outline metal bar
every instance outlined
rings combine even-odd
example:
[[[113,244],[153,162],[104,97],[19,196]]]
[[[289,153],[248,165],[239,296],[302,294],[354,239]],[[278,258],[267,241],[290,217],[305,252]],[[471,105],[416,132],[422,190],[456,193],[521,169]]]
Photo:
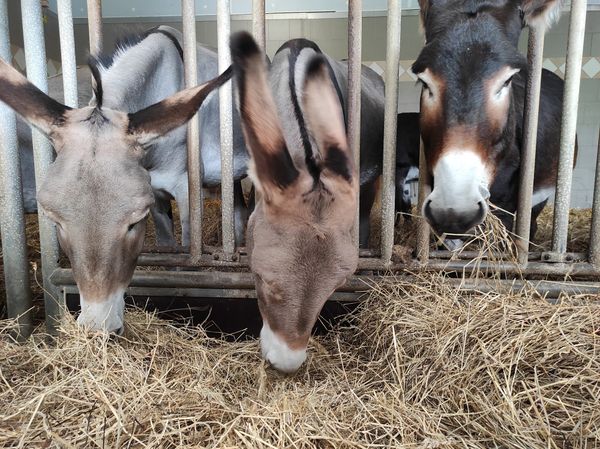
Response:
[[[41,5],[39,0],[22,0],[21,7],[25,55],[28,79],[43,92],[47,92],[47,62],[45,50],[44,36]],[[58,266],[59,256],[58,243],[54,224],[43,214],[38,214],[40,240],[42,273],[47,327],[50,334],[55,334],[57,322],[62,312],[62,298],[58,291],[49,280],[50,276]],[[46,176],[47,170],[53,159],[53,151],[50,141],[37,129],[32,128],[32,140],[34,155],[36,185],[41,186]]]
[[[136,271],[128,290],[130,294],[145,294],[159,296],[195,296],[205,292],[201,290],[213,290],[237,291],[236,295],[224,293],[226,297],[241,297],[254,298],[254,276],[250,273],[218,273],[218,277],[212,277],[210,272],[142,272]],[[600,294],[600,282],[594,281],[565,282],[561,281],[535,281],[504,279],[472,279],[456,278],[444,280],[450,285],[461,290],[486,293],[491,292],[518,292],[524,290],[535,289],[539,294],[551,297],[557,297],[562,294],[574,295],[581,294]],[[342,286],[335,291],[339,293],[366,293],[377,283],[386,280],[381,276],[353,276]],[[54,281],[63,286],[66,293],[74,292],[75,283],[69,270],[60,269],[53,277]],[[412,283],[419,283],[419,277],[409,275],[401,277],[397,280]]]
[[[202,157],[200,151],[199,126],[198,113],[188,122],[187,139],[188,161],[189,216],[189,225],[190,253],[193,260],[200,259],[202,252],[202,226],[203,206],[202,183]],[[182,0],[183,39],[184,45],[184,61],[185,83],[188,88],[198,85],[197,70],[196,35],[195,16],[195,0]]]
[[[589,260],[596,267],[600,268],[600,130],[599,128],[598,145],[595,177],[594,195],[592,213],[592,219],[590,231],[590,237]]]
[[[221,197],[223,254],[227,257],[231,257],[235,250],[234,223],[233,149],[232,100],[232,83],[227,83],[219,89],[220,140],[221,156]],[[217,5],[218,64],[219,73],[224,72],[231,64],[231,55],[229,46],[230,28],[230,0],[218,0]]]
[[[561,131],[560,148],[556,194],[554,206],[554,219],[553,228],[552,251],[556,253],[564,253],[567,247],[568,225],[573,167],[576,135],[577,115],[583,48],[585,32],[586,10],[586,0],[571,0],[571,14],[567,50]]]
[[[516,221],[517,246],[519,263],[526,265],[528,261],[531,219],[532,199],[534,179],[538,122],[544,42],[545,26],[534,26],[529,28],[528,53],[528,63],[529,69],[527,83],[524,116],[523,148],[521,154],[520,180],[518,202],[518,211]]]
[[[362,45],[362,0],[349,0],[348,5],[348,120],[347,127],[348,137],[348,144],[354,155],[355,165],[360,174],[360,148],[361,114],[361,67]],[[358,196],[354,233],[354,238],[357,249],[359,245],[360,201],[359,194]]]
[[[2,253],[8,318],[17,319],[18,326],[16,338],[20,340],[30,336],[32,329],[32,298],[29,280],[29,271],[27,255],[26,239],[21,176],[15,112],[6,105],[0,101],[0,182],[2,205],[0,209],[0,227],[2,243]],[[13,60],[10,45],[8,8],[8,0],[0,0],[0,57],[9,63]]]
[[[103,47],[102,18],[102,0],[87,0],[88,31],[89,33],[90,54],[95,55],[101,54]]]
[[[417,239],[417,247],[416,251],[417,259],[421,264],[427,263],[429,256],[430,227],[422,213],[424,202],[431,190],[431,184],[429,177],[423,141],[424,140],[420,139],[419,162],[418,206],[418,210],[421,215],[419,219]]]
[[[64,101],[66,105],[74,108],[78,108],[77,77],[73,21],[72,8],[72,0],[58,0],[57,9],[58,15],[59,33],[64,94]]]
[[[384,145],[382,176],[383,180],[382,197],[381,251],[383,262],[388,264],[391,260],[394,241],[395,221],[395,183],[396,161],[396,144],[398,101],[399,66],[400,56],[401,14],[400,0],[388,0],[387,36],[386,57],[385,90]]]
[[[265,17],[265,0],[253,0],[252,19],[252,29],[253,35],[262,50],[265,51],[266,49]]]

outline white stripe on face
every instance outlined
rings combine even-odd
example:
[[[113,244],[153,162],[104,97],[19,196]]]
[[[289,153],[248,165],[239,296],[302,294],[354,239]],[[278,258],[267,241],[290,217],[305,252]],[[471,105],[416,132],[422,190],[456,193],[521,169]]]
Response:
[[[490,176],[488,171],[479,155],[472,151],[456,149],[447,151],[437,162],[433,169],[434,181],[434,188],[424,204],[431,200],[430,208],[451,208],[457,213],[472,211],[480,201],[486,202],[490,195],[488,188]]]
[[[120,331],[123,326],[124,305],[125,305],[123,296],[125,289],[120,288],[103,301],[90,301],[85,299],[83,295],[80,295],[81,308],[81,312],[77,320],[80,325],[87,327],[93,330],[105,332],[113,332]]]
[[[306,349],[294,350],[290,348],[285,341],[284,341],[271,330],[267,322],[264,320],[260,335],[260,341],[263,358],[271,363],[272,366],[278,370],[287,373],[294,373],[302,364],[306,358]]]

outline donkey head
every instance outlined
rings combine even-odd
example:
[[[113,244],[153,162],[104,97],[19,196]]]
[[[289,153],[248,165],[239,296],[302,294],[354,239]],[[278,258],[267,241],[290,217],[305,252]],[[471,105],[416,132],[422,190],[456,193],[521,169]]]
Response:
[[[423,214],[437,232],[464,233],[483,221],[488,210],[487,201],[490,189],[502,164],[510,160],[517,164],[519,156],[515,142],[518,117],[515,111],[515,101],[523,101],[522,88],[516,98],[512,80],[518,72],[526,69],[525,58],[518,52],[517,43],[522,28],[526,23],[546,27],[555,17],[560,2],[555,0],[420,0],[421,18],[426,37],[426,44],[412,67],[422,84],[420,124],[429,171],[433,178],[433,190],[425,200]],[[522,86],[522,74],[515,77]]]
[[[308,125],[320,153],[316,156],[319,173],[316,182],[304,166],[296,167],[286,144],[298,146],[290,150],[303,152],[300,142],[285,142],[272,94],[268,86],[265,59],[248,33],[238,33],[230,40],[239,95],[239,103],[245,137],[251,156],[251,177],[262,197],[249,221],[247,241],[263,323],[261,334],[262,355],[276,368],[286,372],[294,372],[306,358],[306,349],[312,328],[325,301],[356,270],[358,255],[352,236],[358,189],[358,176],[347,144],[341,107],[328,72],[325,59],[320,55],[309,62],[303,87],[303,108]]]
[[[54,146],[57,155],[38,191],[39,209],[55,222],[61,247],[69,258],[81,296],[81,312],[77,322],[96,330],[119,331],[123,327],[124,292],[132,276],[138,256],[142,248],[147,215],[154,201],[149,174],[140,163],[146,149],[156,138],[184,124],[192,117],[210,92],[231,77],[230,70],[206,84],[182,91],[145,109],[130,114],[102,107],[102,89],[100,77],[95,65],[90,64],[96,80],[95,105],[76,109],[72,109],[54,100],[39,90],[8,64],[0,59],[0,99],[49,137]]]

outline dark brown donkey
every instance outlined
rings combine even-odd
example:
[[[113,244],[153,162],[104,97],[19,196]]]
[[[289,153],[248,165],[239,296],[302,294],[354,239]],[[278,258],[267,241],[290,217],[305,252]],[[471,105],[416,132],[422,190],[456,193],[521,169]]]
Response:
[[[38,208],[55,222],[61,247],[69,257],[81,298],[81,312],[77,322],[93,329],[119,332],[123,325],[124,292],[130,280],[143,244],[146,220],[154,200],[149,172],[141,165],[147,149],[156,139],[190,120],[210,92],[231,78],[231,70],[200,86],[181,91],[160,102],[134,113],[127,113],[102,106],[102,84],[96,65],[91,65],[97,84],[94,105],[74,110],[54,100],[39,90],[7,63],[0,59],[0,100],[9,105],[27,121],[47,135],[54,145],[57,155],[38,191]]]
[[[535,21],[548,25],[558,16],[559,0],[419,0],[426,44],[413,66],[413,71],[422,83],[420,125],[430,175],[433,179],[433,190],[424,202],[423,213],[433,228],[439,233],[463,234],[482,222],[488,210],[487,199],[510,213],[517,209],[518,184],[522,142],[524,97],[527,69],[525,58],[518,51],[517,46],[522,27]],[[533,199],[532,238],[535,233],[537,216],[553,193],[557,172],[563,81],[551,72],[543,70]],[[500,214],[505,226],[512,229],[512,214]]]
[[[254,273],[262,318],[261,345],[263,357],[279,370],[286,372],[296,371],[306,358],[306,348],[313,326],[322,307],[331,294],[356,270],[359,252],[353,241],[354,212],[357,206],[358,174],[348,147],[342,110],[330,76],[325,56],[315,54],[308,63],[300,96],[306,122],[318,149],[315,159],[317,175],[310,173],[303,161],[305,152],[301,141],[286,142],[272,93],[268,86],[265,57],[249,34],[244,32],[232,36],[231,47],[239,96],[239,105],[246,142],[251,154],[250,175],[261,197],[248,223],[247,242],[251,269]]]

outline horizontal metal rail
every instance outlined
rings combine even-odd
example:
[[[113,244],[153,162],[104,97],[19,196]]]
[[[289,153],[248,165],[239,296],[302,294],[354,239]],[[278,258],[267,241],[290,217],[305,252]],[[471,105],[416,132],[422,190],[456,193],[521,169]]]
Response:
[[[136,271],[128,290],[128,294],[135,295],[169,296],[206,297],[213,297],[219,295],[215,290],[229,292],[222,295],[226,297],[255,298],[254,285],[254,275],[250,273],[190,272],[144,272]],[[560,294],[575,295],[581,294],[594,295],[600,293],[600,282],[562,282],[543,280],[538,281],[516,280],[468,279],[459,279],[446,278],[448,284],[462,290],[480,292],[517,292],[526,289],[535,289],[539,294],[557,298]],[[386,281],[385,277],[361,276],[353,276],[344,285],[337,289],[337,293],[368,293],[377,282]],[[76,285],[69,270],[61,269],[54,273],[53,280],[59,284],[67,287],[71,293],[76,291],[72,288]],[[410,275],[398,277],[399,280],[418,281],[418,277]]]

